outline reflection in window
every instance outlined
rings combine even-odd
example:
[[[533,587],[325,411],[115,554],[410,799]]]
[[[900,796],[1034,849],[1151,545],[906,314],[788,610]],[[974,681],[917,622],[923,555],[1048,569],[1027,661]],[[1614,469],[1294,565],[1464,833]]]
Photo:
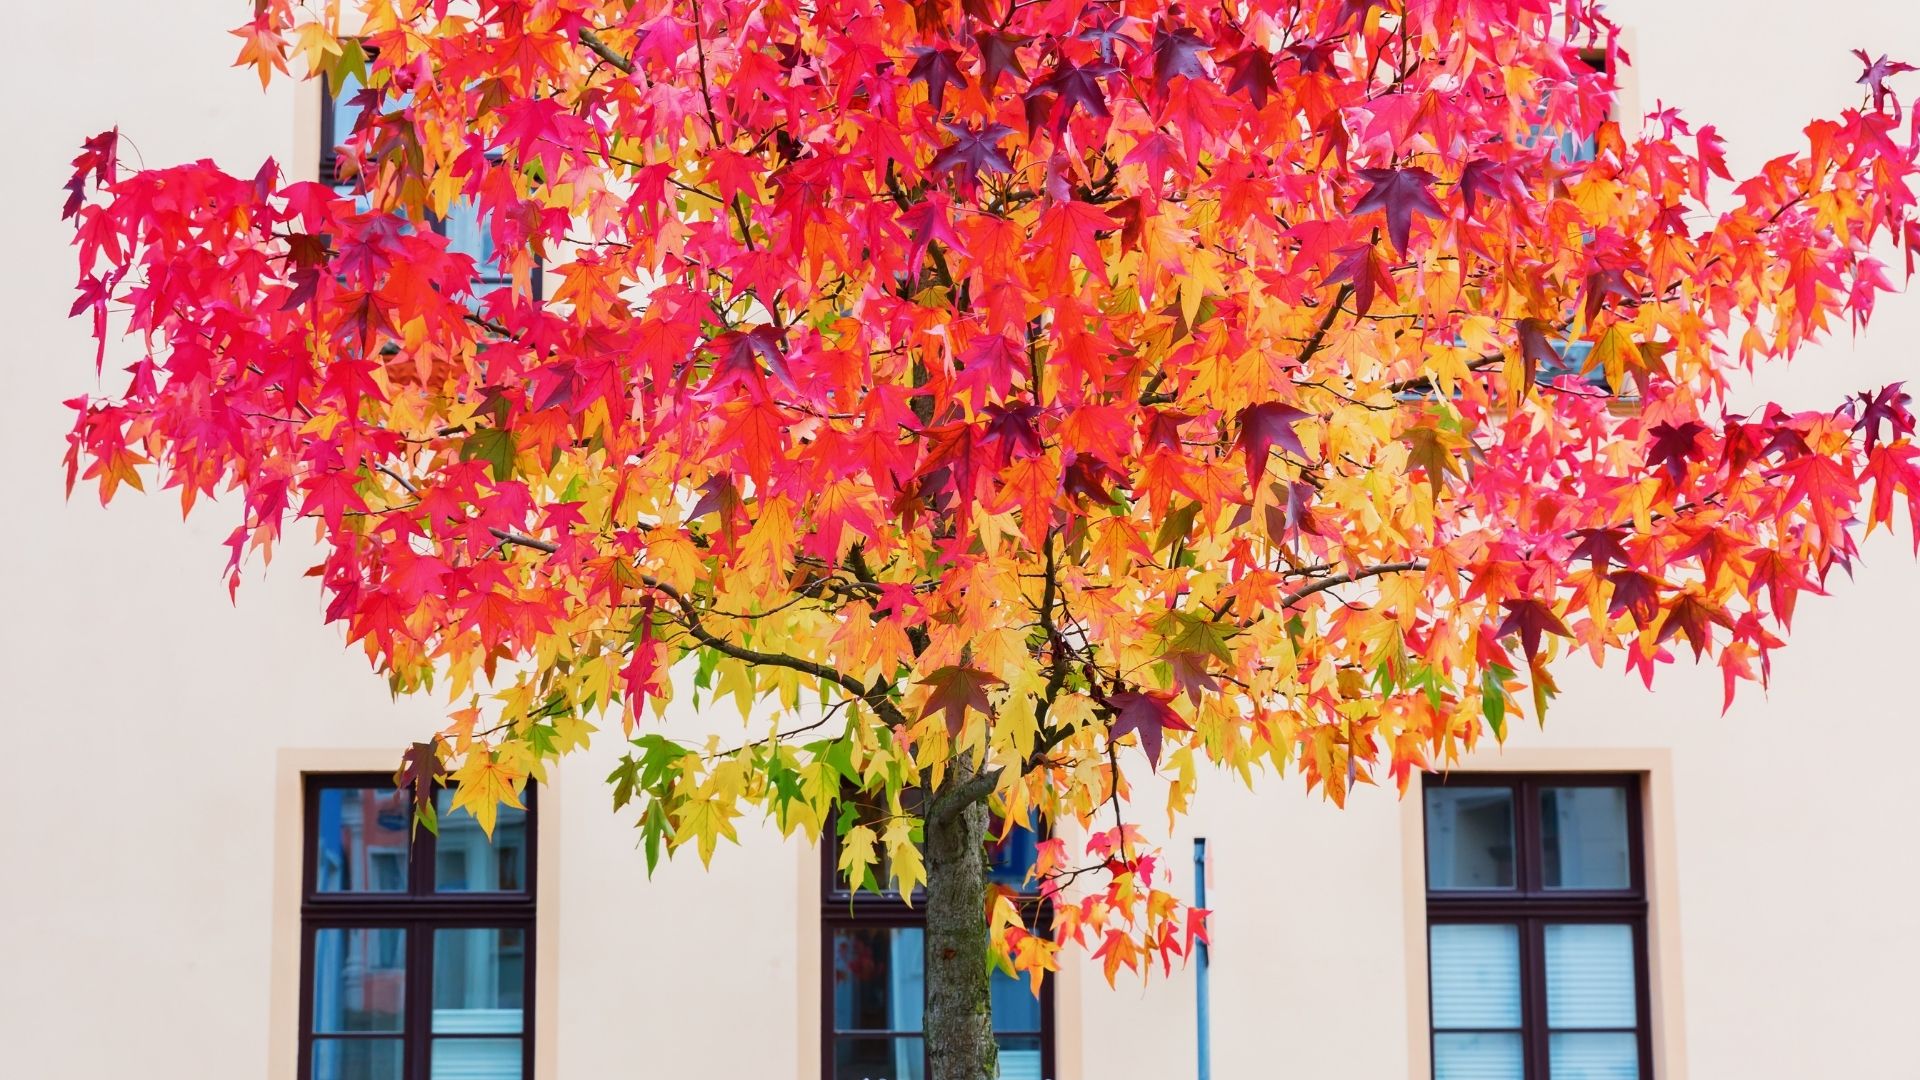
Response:
[[[527,830],[526,811],[501,805],[491,839],[481,828],[478,821],[463,808],[454,810],[451,790],[439,791],[436,802],[439,830],[436,846],[436,889],[441,892],[518,892],[527,889],[524,873]]]
[[[317,1033],[403,1032],[405,983],[398,958],[404,955],[405,930],[400,928],[328,928],[314,934],[312,1029]]]
[[[1548,787],[1541,789],[1542,876],[1546,888],[1583,889],[1625,889],[1631,886],[1626,797],[1623,788],[1609,787]]]
[[[1438,890],[1507,889],[1515,887],[1514,860],[1514,825],[1512,791],[1504,788],[1447,787],[1435,785],[1426,789],[1426,833],[1429,888]]]
[[[407,889],[406,856],[411,818],[405,795],[389,785],[383,788],[327,788],[318,792],[315,863],[315,887],[322,892],[403,892]]]

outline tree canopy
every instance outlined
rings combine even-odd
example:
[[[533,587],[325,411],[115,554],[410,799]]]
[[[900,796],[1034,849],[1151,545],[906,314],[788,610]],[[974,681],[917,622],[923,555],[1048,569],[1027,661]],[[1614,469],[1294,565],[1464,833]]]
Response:
[[[317,536],[326,612],[399,692],[446,696],[450,720],[407,753],[404,778],[424,792],[450,781],[481,820],[604,726],[632,743],[611,783],[653,857],[689,845],[705,860],[747,812],[809,839],[832,833],[854,881],[914,889],[923,822],[986,799],[1002,820],[1062,828],[1040,848],[1052,932],[1004,897],[987,905],[1001,961],[1038,981],[1067,941],[1093,947],[1110,977],[1182,956],[1199,922],[1169,891],[1137,819],[1182,812],[1203,761],[1246,778],[1293,771],[1337,802],[1360,784],[1397,784],[1548,708],[1557,663],[1617,659],[1644,680],[1676,658],[1718,664],[1728,688],[1764,677],[1800,598],[1852,560],[1862,531],[1920,518],[1920,460],[1908,398],[1896,385],[1809,407],[1730,412],[1730,380],[1863,323],[1920,251],[1915,130],[1890,82],[1905,65],[1867,57],[1860,106],[1806,126],[1804,142],[1736,182],[1714,129],[1665,110],[1636,123],[1617,114],[1618,37],[1595,5],[1541,0],[1250,0],[1223,6],[1148,0],[362,0],[360,17],[265,0],[237,35],[262,84],[296,70],[360,106],[330,177],[290,176],[282,164],[123,166],[114,131],[87,141],[71,185],[82,315],[105,350],[128,334],[134,356],[121,392],[76,400],[67,471],[110,497],[151,483],[233,519],[231,581],[294,527]],[[749,718],[738,739],[686,746],[654,730],[653,711],[689,692]],[[462,205],[476,208],[510,286],[494,289],[434,225]],[[1167,806],[1129,810],[1129,777],[1166,778]]]

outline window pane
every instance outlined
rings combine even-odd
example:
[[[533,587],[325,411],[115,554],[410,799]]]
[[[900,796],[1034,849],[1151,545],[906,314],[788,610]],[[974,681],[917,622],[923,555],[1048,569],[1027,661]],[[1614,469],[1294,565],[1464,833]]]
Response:
[[[496,278],[501,276],[491,228],[480,217],[478,207],[469,201],[462,200],[450,206],[443,223],[444,232],[448,239],[450,251],[467,255],[475,261],[475,276],[482,278]]]
[[[1542,875],[1544,887],[1572,889],[1625,889],[1631,887],[1629,860],[1626,791],[1623,787],[1552,787],[1541,790]]]
[[[921,1028],[924,1000],[924,937],[920,927],[842,929],[833,931],[833,1015],[836,1030],[856,1030],[918,1032]]]
[[[318,792],[317,819],[310,824],[315,861],[315,887],[318,892],[405,892],[407,888],[407,858],[411,819],[406,793],[391,787],[372,788],[323,788]]]
[[[835,1040],[833,1080],[925,1080],[925,1062],[923,1040],[917,1037],[898,1038],[841,1038]]]
[[[1436,924],[1430,927],[1430,962],[1433,1028],[1437,1029],[1460,1028],[1519,1028],[1521,1024],[1518,929],[1512,924]]]
[[[1434,1080],[1524,1080],[1521,1036],[1517,1033],[1441,1033],[1434,1034]]]
[[[1429,889],[1439,890],[1514,888],[1514,814],[1512,790],[1505,788],[1435,787],[1427,787],[1425,820]]]
[[[523,1053],[521,1039],[433,1039],[430,1061],[430,1080],[522,1080]]]
[[[330,928],[315,931],[313,962],[313,1031],[322,1033],[355,1032],[402,1032],[405,980],[405,929],[395,928]]]
[[[436,929],[434,933],[433,1000],[432,1024],[434,1033],[517,1033],[523,1030],[523,1002],[526,960],[525,931],[515,928]]]
[[[1041,1030],[1041,1012],[1039,999],[1032,991],[1030,981],[1010,976],[997,969],[991,974],[990,993],[993,1029],[997,1032],[1037,1032]]]
[[[1015,827],[1004,840],[994,841],[989,848],[988,876],[991,881],[1009,886],[1017,890],[1028,891],[1036,887],[1036,883],[1029,883],[1028,876],[1036,861],[1038,836],[1027,827]]]
[[[341,1039],[315,1038],[312,1044],[312,1057],[310,1080],[401,1080],[404,1045],[400,1039]]]
[[[1550,1068],[1552,1080],[1638,1080],[1638,1043],[1634,1033],[1604,1033],[1552,1033],[1549,1037]]]
[[[1042,1074],[1041,1045],[1039,1037],[1002,1037],[998,1040],[999,1056],[999,1080],[1046,1080]]]
[[[443,789],[437,794],[438,834],[435,856],[435,889],[439,892],[526,892],[528,814],[526,810],[500,805],[491,841],[467,809],[452,809],[453,791]]]
[[[1633,929],[1625,924],[1549,924],[1545,929],[1545,946],[1549,1028],[1633,1028],[1637,1021]]]

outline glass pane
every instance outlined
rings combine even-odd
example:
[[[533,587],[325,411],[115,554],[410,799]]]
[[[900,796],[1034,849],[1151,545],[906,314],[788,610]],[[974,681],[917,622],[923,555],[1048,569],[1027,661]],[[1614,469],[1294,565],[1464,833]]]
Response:
[[[1028,875],[1036,861],[1038,836],[1028,827],[1015,827],[1004,840],[994,841],[989,848],[988,876],[991,881],[1024,891],[1032,890],[1036,884],[1028,882]]]
[[[442,1039],[433,1039],[430,1062],[430,1080],[521,1080],[523,1061],[522,1043],[518,1038],[498,1039]]]
[[[1622,1032],[1554,1033],[1549,1035],[1549,1052],[1552,1080],[1638,1080],[1638,1044],[1635,1034]]]
[[[439,827],[435,857],[435,890],[441,892],[526,892],[528,816],[525,810],[501,805],[491,841],[467,809],[452,809],[453,791],[442,789],[436,796]]]
[[[1517,1033],[1442,1033],[1434,1034],[1434,1080],[1524,1080],[1521,1036]]]
[[[917,1037],[897,1038],[840,1038],[835,1040],[833,1080],[924,1080],[926,1074],[923,1041]]]
[[[1555,787],[1541,790],[1542,875],[1544,887],[1571,889],[1625,889],[1631,887],[1628,837],[1626,791],[1623,787]]]
[[[1510,924],[1436,924],[1430,927],[1430,968],[1433,1028],[1437,1029],[1460,1028],[1521,1028],[1518,928]]]
[[[313,1042],[310,1080],[401,1080],[404,1045],[400,1039],[341,1039],[315,1038]]]
[[[435,929],[434,945],[432,1030],[436,1033],[517,1033],[523,1031],[523,1000],[527,959],[525,931],[514,928]]]
[[[1437,890],[1514,888],[1514,814],[1512,790],[1504,788],[1445,787],[1436,785],[1426,788],[1425,820],[1429,889]]]
[[[1550,924],[1544,929],[1549,1028],[1633,1028],[1637,1021],[1633,928],[1624,924]]]
[[[313,959],[313,1030],[318,1033],[403,1031],[405,975],[405,929],[396,928],[330,928],[315,931]]]
[[[451,205],[443,222],[444,233],[448,239],[450,251],[467,255],[475,261],[475,276],[484,278],[500,276],[492,230],[479,216],[478,207],[471,202],[464,200]]]
[[[315,887],[318,892],[405,892],[408,886],[407,873],[411,812],[406,793],[392,787],[371,788],[322,788],[318,793],[316,821],[310,823],[315,854]]]
[[[1046,1080],[1042,1073],[1041,1045],[1038,1037],[1003,1037],[998,1038],[999,1056],[999,1080]]]
[[[924,937],[920,927],[844,929],[833,931],[833,1010],[835,1030],[918,1032],[921,1028],[924,1001]]]
[[[1041,1012],[1039,998],[1032,992],[1030,980],[1010,976],[997,969],[991,974],[990,993],[993,1027],[996,1032],[1037,1032],[1041,1030]]]

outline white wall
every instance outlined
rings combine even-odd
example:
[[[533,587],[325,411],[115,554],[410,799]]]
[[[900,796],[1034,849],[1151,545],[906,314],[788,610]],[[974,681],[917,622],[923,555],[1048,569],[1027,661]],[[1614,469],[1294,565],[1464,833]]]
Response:
[[[296,106],[287,83],[262,96],[249,74],[227,69],[246,6],[233,0],[20,5],[10,19],[15,50],[0,75],[9,107],[1,278],[10,346],[0,371],[0,517],[10,549],[0,564],[0,666],[13,771],[0,786],[0,1031],[10,1074],[38,1079],[265,1075],[273,935],[275,758],[281,748],[397,747],[437,724],[433,701],[395,702],[321,617],[317,592],[292,549],[228,603],[220,577],[228,520],[205,510],[183,526],[169,496],[125,497],[107,516],[85,491],[64,502],[59,460],[70,415],[59,400],[95,388],[83,326],[66,321],[73,262],[58,212],[68,162],[80,138],[117,123],[148,164],[207,156],[249,173],[265,153],[293,162]],[[1776,656],[1774,688],[1720,716],[1718,671],[1671,670],[1649,695],[1617,671],[1568,673],[1547,731],[1516,730],[1516,748],[1663,747],[1672,749],[1679,936],[1687,1066],[1700,1078],[1915,1074],[1906,1037],[1920,962],[1920,926],[1910,915],[1920,876],[1914,800],[1900,765],[1913,722],[1914,615],[1920,580],[1904,538],[1869,542],[1859,578],[1800,604],[1794,645]],[[628,822],[605,813],[606,747],[570,767],[558,790],[560,882],[560,1076],[809,1076],[814,1056],[801,1053],[814,1014],[798,1000],[817,947],[799,913],[813,856],[751,830],[706,873],[684,859],[647,882]],[[1303,795],[1292,777],[1251,795],[1224,780],[1206,785],[1167,856],[1184,881],[1192,835],[1207,835],[1215,855],[1214,1076],[1404,1077],[1410,1069],[1404,814],[1388,793],[1362,792],[1343,813]],[[1855,45],[1920,61],[1920,7],[1903,0],[1834,0],[1826,4],[1632,0],[1613,7],[1637,32],[1641,103],[1674,102],[1727,136],[1736,172],[1793,147],[1796,122],[1857,102]],[[1110,991],[1089,967],[1062,981],[1062,1002],[1086,1037],[1062,1053],[1090,1080],[1156,1080],[1193,1075],[1193,973]],[[1843,392],[1919,374],[1920,300],[1887,300],[1871,332],[1767,377],[1764,392],[1802,406],[1831,404]]]

